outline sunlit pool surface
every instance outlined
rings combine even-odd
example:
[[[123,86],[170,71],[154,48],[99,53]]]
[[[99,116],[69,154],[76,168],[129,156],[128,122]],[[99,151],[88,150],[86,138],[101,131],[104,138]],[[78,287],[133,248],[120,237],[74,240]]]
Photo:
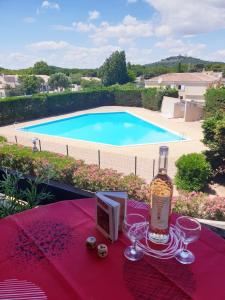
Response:
[[[107,144],[117,146],[139,145],[144,144],[149,144],[165,142],[180,141],[185,140],[185,138],[175,133],[155,125],[126,112],[113,112],[111,113],[95,113],[85,114],[68,118],[60,119],[27,127],[21,128],[23,131],[47,135],[56,136],[78,140],[83,140],[91,142]]]

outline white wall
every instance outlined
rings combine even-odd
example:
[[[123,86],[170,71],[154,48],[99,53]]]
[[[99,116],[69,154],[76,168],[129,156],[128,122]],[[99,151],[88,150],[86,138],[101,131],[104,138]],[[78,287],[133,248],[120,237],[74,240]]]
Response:
[[[180,102],[181,101],[177,98],[169,97],[164,96],[163,99],[161,109],[161,113],[168,118],[174,118],[174,112],[175,104]]]

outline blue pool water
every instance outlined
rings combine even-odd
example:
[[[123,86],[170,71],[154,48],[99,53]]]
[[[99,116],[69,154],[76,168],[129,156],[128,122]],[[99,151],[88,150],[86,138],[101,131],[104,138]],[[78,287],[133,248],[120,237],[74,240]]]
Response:
[[[185,140],[184,138],[174,133],[143,120],[133,115],[126,112],[114,112],[112,113],[94,113],[81,115],[40,124],[22,128],[21,130],[36,133],[54,136],[57,136],[79,140],[108,144],[118,146],[145,144]]]

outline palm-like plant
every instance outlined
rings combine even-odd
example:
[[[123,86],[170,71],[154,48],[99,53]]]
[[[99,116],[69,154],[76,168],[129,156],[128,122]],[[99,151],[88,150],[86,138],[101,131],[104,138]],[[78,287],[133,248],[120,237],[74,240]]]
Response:
[[[3,180],[0,181],[0,189],[2,193],[0,196],[0,218],[1,218],[38,206],[42,200],[50,199],[54,196],[51,193],[47,192],[43,189],[38,188],[43,181],[43,177],[36,177],[34,180],[28,179],[27,183],[27,187],[23,190],[19,188],[19,182],[23,179],[23,175],[17,171],[15,174],[11,174],[7,173],[3,176]]]

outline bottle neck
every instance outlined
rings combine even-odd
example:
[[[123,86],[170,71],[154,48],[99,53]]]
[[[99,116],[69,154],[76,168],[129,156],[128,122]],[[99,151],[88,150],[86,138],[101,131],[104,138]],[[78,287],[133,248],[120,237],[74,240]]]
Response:
[[[163,168],[159,168],[158,174],[162,175],[166,175],[167,173],[167,169]]]
[[[164,154],[160,154],[159,159],[159,174],[163,174],[161,175],[167,174],[168,164],[168,154],[166,153],[162,153]]]

